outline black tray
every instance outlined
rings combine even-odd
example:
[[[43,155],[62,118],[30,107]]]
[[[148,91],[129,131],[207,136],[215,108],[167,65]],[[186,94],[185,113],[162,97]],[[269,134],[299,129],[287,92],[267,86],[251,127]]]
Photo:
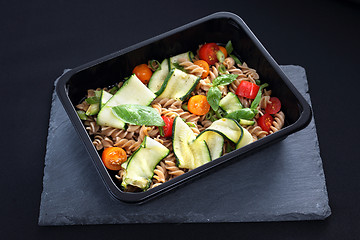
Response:
[[[122,50],[73,69],[62,76],[59,80],[56,87],[57,93],[71,121],[81,138],[109,192],[117,199],[128,202],[142,202],[169,190],[224,163],[230,163],[233,158],[240,159],[260,148],[284,138],[290,134],[304,128],[311,121],[311,109],[309,105],[292,84],[274,60],[242,20],[242,19],[232,13],[220,12],[208,16]],[[284,128],[277,132],[228,154],[164,183],[157,187],[144,192],[134,193],[123,192],[114,180],[114,173],[107,170],[103,165],[100,157],[76,112],[74,106],[78,104],[86,94],[87,89],[110,86],[119,82],[130,74],[133,67],[150,59],[161,59],[190,50],[195,51],[200,43],[211,42],[225,43],[231,39],[236,53],[251,67],[256,69],[260,76],[262,81],[269,83],[274,95],[282,99],[282,109],[286,117],[286,124]]]

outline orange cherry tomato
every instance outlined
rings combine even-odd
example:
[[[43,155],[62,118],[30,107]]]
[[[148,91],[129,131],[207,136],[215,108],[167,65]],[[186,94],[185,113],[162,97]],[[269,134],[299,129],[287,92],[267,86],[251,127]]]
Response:
[[[202,75],[201,77],[202,79],[206,78],[209,74],[209,66],[207,62],[203,60],[198,60],[194,62],[194,64],[199,66],[203,68],[205,70]]]
[[[219,50],[222,51],[223,55],[224,53],[225,58],[226,58],[228,54],[227,55],[227,51],[225,47],[221,46],[219,46]]]
[[[102,154],[102,160],[106,168],[107,168],[110,170],[119,170],[122,168],[121,165],[123,163],[127,160],[127,156],[125,150],[119,147],[108,147],[110,148],[105,148]]]
[[[149,81],[152,75],[152,71],[151,70],[148,66],[147,64],[140,64],[133,69],[132,73],[136,75],[144,84],[147,84]]]
[[[201,48],[199,50],[199,57],[201,60],[205,60],[209,65],[213,65],[218,61],[216,53],[219,51],[219,46],[215,43],[208,43],[201,46]]]
[[[210,106],[207,100],[206,96],[202,95],[195,95],[190,98],[188,102],[188,110],[192,113],[196,115],[204,115],[208,113],[210,109]]]

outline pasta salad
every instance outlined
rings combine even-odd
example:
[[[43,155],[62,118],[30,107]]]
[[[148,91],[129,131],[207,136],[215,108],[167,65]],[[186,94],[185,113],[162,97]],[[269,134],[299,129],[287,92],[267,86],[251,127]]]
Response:
[[[226,45],[207,43],[200,45],[195,54],[190,51],[164,59],[161,63],[155,60],[135,66],[131,75],[128,79],[108,88],[89,89],[84,101],[76,106],[78,114],[98,151],[106,168],[110,171],[116,172],[116,178],[124,191],[134,192],[143,191],[157,186],[217,158],[280,130],[284,126],[285,116],[281,109],[281,101],[276,97],[272,96],[268,84],[260,81],[259,74],[233,54],[233,48],[230,40]]]

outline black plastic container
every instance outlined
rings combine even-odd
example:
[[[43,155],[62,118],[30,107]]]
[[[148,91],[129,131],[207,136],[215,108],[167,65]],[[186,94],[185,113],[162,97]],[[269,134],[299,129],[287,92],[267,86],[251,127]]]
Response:
[[[305,100],[292,84],[274,60],[242,20],[234,14],[225,12],[219,12],[200,19],[117,52],[75,68],[63,75],[59,80],[56,86],[57,93],[71,121],[81,138],[109,192],[117,199],[127,202],[142,202],[160,194],[168,191],[191,179],[220,165],[226,166],[225,162],[233,159],[237,161],[259,148],[283,139],[290,134],[300,130],[306,126],[311,120],[311,108]],[[132,193],[120,191],[120,184],[114,178],[115,173],[107,170],[104,166],[98,152],[93,145],[92,141],[77,114],[74,106],[80,103],[86,94],[88,89],[107,87],[117,83],[130,75],[133,67],[150,59],[156,59],[160,60],[191,50],[195,52],[199,44],[207,42],[225,43],[231,39],[236,54],[252,68],[256,69],[260,76],[262,82],[266,82],[270,84],[274,96],[282,100],[282,109],[286,117],[286,126],[279,131],[242,148],[234,151],[173,179],[157,187],[144,192]]]

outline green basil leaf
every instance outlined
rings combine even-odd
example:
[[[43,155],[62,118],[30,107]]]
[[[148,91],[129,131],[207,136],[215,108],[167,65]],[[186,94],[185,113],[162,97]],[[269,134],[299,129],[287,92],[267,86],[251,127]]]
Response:
[[[151,107],[134,104],[123,104],[125,105],[121,105],[113,107],[112,106],[112,111],[114,114],[116,116],[121,120],[127,123],[135,125],[158,126],[164,126],[165,124],[158,111]]]
[[[231,56],[234,60],[236,64],[241,64],[241,62],[235,55],[231,54],[230,53],[230,58]]]
[[[217,86],[212,86],[209,90],[207,94],[207,100],[213,110],[215,111],[219,108],[219,104],[222,94],[220,90]]]
[[[223,74],[225,75],[221,75],[214,79],[212,83],[214,87],[215,86],[224,86],[229,84],[235,80],[239,76],[236,74]]]
[[[261,99],[262,91],[264,88],[268,86],[268,85],[269,84],[265,83],[261,85],[256,96],[251,105],[252,110],[253,109],[256,109]]]
[[[238,121],[241,119],[250,120],[254,118],[255,114],[252,109],[248,108],[244,108],[242,109],[236,110],[226,115],[226,118],[230,118],[234,119]]]
[[[225,47],[228,54],[229,55],[232,53],[233,49],[232,43],[230,39],[230,42],[229,40]]]

